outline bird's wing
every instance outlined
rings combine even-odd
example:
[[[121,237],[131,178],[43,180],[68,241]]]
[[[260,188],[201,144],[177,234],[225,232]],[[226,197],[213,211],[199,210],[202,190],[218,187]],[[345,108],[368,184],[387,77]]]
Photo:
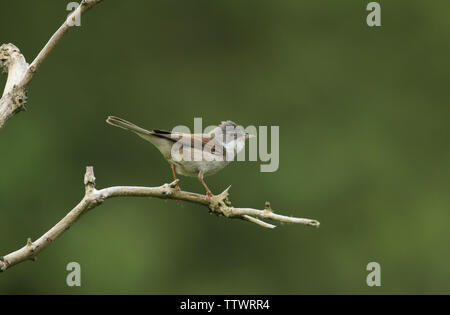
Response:
[[[196,143],[201,144],[201,150],[207,150],[213,154],[222,155],[226,154],[224,146],[220,142],[215,139],[214,135],[204,134],[193,134],[170,132],[170,131],[154,129],[152,130],[152,134],[158,137],[168,139],[174,142],[181,142],[181,144],[190,148],[196,149]]]
[[[225,147],[220,140],[216,138],[214,134],[190,134],[191,139],[192,142],[197,141],[201,142],[202,146],[202,150],[207,151],[215,155],[218,155],[224,157],[226,156],[226,149]]]
[[[162,138],[170,140],[173,142],[176,142],[183,138],[183,134],[162,130],[156,129],[154,129],[151,131],[152,135]]]
[[[214,134],[196,134],[180,133],[156,129],[150,131],[140,127],[130,122],[120,118],[112,116],[109,116],[106,121],[111,125],[135,132],[137,134],[143,138],[151,142],[156,146],[161,147],[161,143],[158,143],[151,139],[155,137],[164,139],[174,143],[179,142],[185,147],[196,150],[199,142],[201,145],[201,150],[209,152],[215,155],[219,155],[226,156],[226,150],[222,143],[214,137]]]

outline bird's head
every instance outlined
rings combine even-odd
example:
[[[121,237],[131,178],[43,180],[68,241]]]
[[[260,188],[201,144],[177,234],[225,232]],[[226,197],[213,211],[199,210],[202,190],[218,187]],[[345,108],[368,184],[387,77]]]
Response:
[[[220,125],[214,130],[213,131],[217,133],[221,133],[224,137],[224,142],[227,143],[231,141],[239,139],[244,140],[246,140],[253,137],[253,136],[245,132],[244,128],[230,120],[226,121],[222,121]]]
[[[245,141],[253,136],[245,132],[244,128],[242,126],[238,125],[232,121],[228,120],[229,121],[222,121],[221,124],[212,131],[215,135],[216,139],[219,139],[228,150],[234,149],[236,153],[241,151],[245,146]]]

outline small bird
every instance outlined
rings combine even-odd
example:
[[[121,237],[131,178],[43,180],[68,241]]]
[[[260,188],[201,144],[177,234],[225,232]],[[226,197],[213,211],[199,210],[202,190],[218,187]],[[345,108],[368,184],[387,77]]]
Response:
[[[139,136],[153,144],[162,154],[166,160],[170,163],[174,180],[178,179],[176,174],[193,177],[197,176],[205,189],[207,198],[211,198],[213,195],[203,179],[205,176],[214,174],[222,169],[233,160],[235,155],[245,147],[245,140],[253,137],[232,121],[224,121],[209,133],[197,134],[181,133],[155,129],[149,131],[123,119],[114,116],[110,116],[105,120],[108,124],[134,132]],[[180,190],[179,184],[175,188]]]

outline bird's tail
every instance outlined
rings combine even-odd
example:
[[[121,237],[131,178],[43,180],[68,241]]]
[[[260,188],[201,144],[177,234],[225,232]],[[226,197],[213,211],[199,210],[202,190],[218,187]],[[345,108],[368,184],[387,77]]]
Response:
[[[127,130],[132,131],[138,134],[143,135],[150,135],[154,134],[152,132],[142,128],[132,123],[120,118],[112,116],[109,116],[106,120],[107,123],[113,126],[114,126]]]

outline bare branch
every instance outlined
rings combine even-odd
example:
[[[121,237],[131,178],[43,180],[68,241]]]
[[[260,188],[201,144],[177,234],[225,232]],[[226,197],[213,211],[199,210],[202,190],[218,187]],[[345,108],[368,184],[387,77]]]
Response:
[[[93,167],[87,167],[84,179],[85,191],[85,195],[81,201],[63,218],[53,227],[34,242],[28,239],[26,245],[19,249],[7,255],[0,258],[0,271],[4,271],[17,264],[27,260],[34,260],[37,254],[47,247],[58,237],[73,225],[85,212],[98,206],[104,202],[107,198],[122,197],[152,197],[185,201],[199,204],[205,206],[213,213],[224,216],[228,218],[235,218],[245,220],[256,224],[263,227],[272,229],[276,226],[265,222],[261,219],[269,219],[275,221],[287,223],[294,223],[317,227],[321,224],[315,220],[291,217],[275,214],[270,207],[270,203],[266,202],[266,206],[264,210],[260,210],[248,208],[236,208],[232,207],[229,198],[229,187],[222,193],[211,198],[195,193],[177,190],[176,186],[179,180],[157,187],[123,186],[118,186],[110,187],[99,190],[95,190],[95,179]]]
[[[67,17],[65,21],[54,34],[43,48],[38,55],[29,66],[24,57],[16,46],[12,44],[4,44],[0,46],[0,67],[6,72],[8,72],[8,77],[2,97],[0,100],[0,129],[2,129],[8,120],[21,111],[25,109],[26,99],[26,89],[34,74],[45,59],[53,49],[60,41],[68,30],[74,25],[73,21],[78,17],[96,4],[103,0],[83,0],[79,6]]]

